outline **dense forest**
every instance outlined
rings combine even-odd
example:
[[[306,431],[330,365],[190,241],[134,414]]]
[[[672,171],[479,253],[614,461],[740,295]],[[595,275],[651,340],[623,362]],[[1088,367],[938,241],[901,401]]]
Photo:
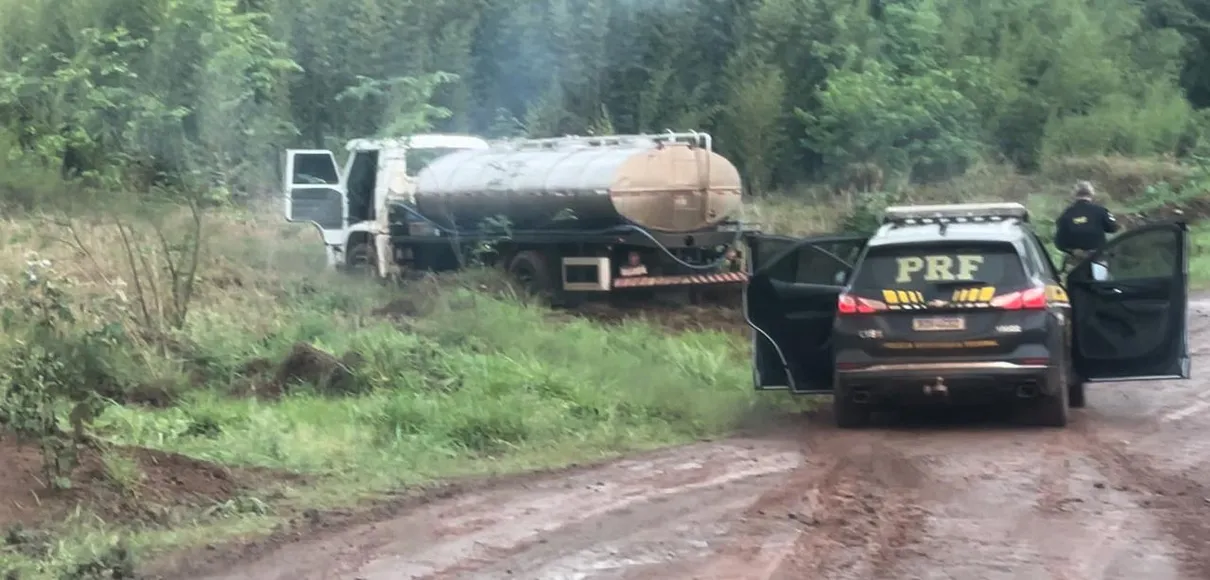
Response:
[[[262,193],[275,183],[281,148],[338,147],[349,137],[441,130],[503,136],[700,129],[714,133],[718,149],[736,161],[754,190],[764,191],[806,181],[827,180],[865,166],[914,182],[946,179],[981,161],[1012,163],[1027,172],[1052,156],[1102,154],[1188,156],[1203,147],[1210,125],[1202,110],[1210,104],[1210,2],[1203,0],[335,0],[0,0],[0,149],[0,169],[34,163],[131,187],[192,177],[231,193]]]

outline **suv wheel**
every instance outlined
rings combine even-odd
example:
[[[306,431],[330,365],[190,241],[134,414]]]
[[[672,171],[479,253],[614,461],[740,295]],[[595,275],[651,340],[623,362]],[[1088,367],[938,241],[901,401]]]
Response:
[[[1085,383],[1078,380],[1076,380],[1068,383],[1069,395],[1069,406],[1072,408],[1084,408],[1086,404],[1085,393]]]
[[[1072,408],[1084,408],[1086,403],[1085,396],[1085,383],[1080,375],[1075,370],[1070,351],[1069,349],[1066,357],[1063,361],[1065,366],[1064,371],[1069,392],[1069,406]]]
[[[1033,409],[1035,422],[1038,426],[1057,427],[1066,427],[1068,423],[1069,407],[1071,392],[1065,369],[1057,368],[1051,370],[1050,375],[1047,380],[1051,389],[1047,389],[1036,402],[1037,407]]]
[[[855,402],[852,398],[852,394],[838,379],[834,379],[834,400],[833,407],[834,419],[837,427],[844,429],[860,428],[866,426],[871,422],[872,410],[869,406]]]

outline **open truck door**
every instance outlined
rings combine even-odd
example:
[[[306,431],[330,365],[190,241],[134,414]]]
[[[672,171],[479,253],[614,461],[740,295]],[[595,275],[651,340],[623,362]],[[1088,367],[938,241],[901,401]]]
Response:
[[[746,322],[753,328],[753,367],[755,388],[759,390],[789,390],[796,394],[831,394],[834,362],[832,356],[831,334],[839,296],[851,276],[856,260],[869,238],[848,236],[798,239],[778,236],[755,235],[748,238],[749,252],[749,280],[744,290],[743,302]]]
[[[313,223],[321,232],[328,247],[343,245],[347,218],[346,186],[332,152],[325,150],[309,150],[291,149],[286,152],[286,165],[284,179],[285,216],[288,221]]]
[[[1067,277],[1067,293],[1071,302],[1072,330],[1072,361],[1077,374],[1087,382],[1189,379],[1191,363],[1188,336],[1188,231],[1184,223],[1163,223],[1143,226],[1120,235],[1076,266]],[[1109,272],[1106,280],[1094,270],[1094,263],[1103,264]]]

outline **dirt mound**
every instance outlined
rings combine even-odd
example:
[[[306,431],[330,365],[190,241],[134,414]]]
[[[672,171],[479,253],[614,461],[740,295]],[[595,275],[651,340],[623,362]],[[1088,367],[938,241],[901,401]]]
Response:
[[[383,306],[374,309],[371,313],[375,316],[379,316],[389,318],[412,318],[421,315],[424,311],[414,298],[405,298],[396,299]]]
[[[166,380],[158,380],[137,385],[126,392],[122,402],[126,404],[130,404],[159,409],[171,407],[176,401],[178,395],[174,385]]]
[[[1196,222],[1210,217],[1210,199],[1202,198],[1194,198],[1172,203],[1168,203],[1159,207],[1132,213],[1119,217],[1126,227],[1137,227],[1149,222],[1171,220],[1175,221]]]
[[[358,391],[358,383],[355,370],[364,360],[360,353],[349,352],[338,358],[307,343],[296,343],[280,365],[273,382],[284,390],[291,384],[304,383],[314,384],[321,392],[332,394],[347,394]]]
[[[284,386],[275,380],[278,369],[278,364],[267,358],[255,358],[247,361],[236,370],[237,376],[229,386],[228,394],[237,397],[251,397],[274,400],[284,394]]]
[[[276,399],[300,384],[314,385],[320,393],[332,395],[345,395],[360,392],[362,384],[357,377],[356,371],[364,362],[364,357],[359,353],[350,351],[339,357],[306,343],[294,344],[280,364],[266,358],[255,358],[247,361],[236,370],[238,377],[231,385],[228,395],[238,397],[256,397],[264,399]]]
[[[53,522],[66,516],[79,505],[111,520],[155,522],[163,522],[174,508],[188,507],[193,508],[208,507],[231,498],[258,480],[251,472],[235,471],[175,454],[144,449],[122,448],[103,453],[87,448],[81,450],[80,466],[72,473],[70,490],[50,490],[42,478],[42,460],[35,445],[17,445],[11,437],[5,436],[0,443],[0,512],[0,529],[7,529],[15,525],[32,526]]]
[[[1048,161],[1043,171],[1048,178],[1070,183],[1073,188],[1077,181],[1090,180],[1100,189],[1119,201],[1129,201],[1145,193],[1148,186],[1166,182],[1177,190],[1189,180],[1189,170],[1174,161],[1165,159],[1141,159],[1109,156],[1100,157],[1059,158]]]
[[[249,377],[267,374],[275,369],[275,364],[270,360],[266,358],[257,358],[246,361],[239,369],[238,372],[240,375]]]

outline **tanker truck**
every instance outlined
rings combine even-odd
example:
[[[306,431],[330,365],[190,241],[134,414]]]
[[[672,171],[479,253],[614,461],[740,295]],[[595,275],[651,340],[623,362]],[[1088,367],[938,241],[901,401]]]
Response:
[[[446,271],[465,267],[475,255],[506,269],[532,291],[557,301],[626,291],[742,286],[747,276],[742,270],[739,242],[748,230],[739,218],[742,207],[740,174],[732,163],[712,150],[711,136],[699,132],[487,141],[475,136],[429,134],[393,139],[356,139],[347,143],[348,157],[342,169],[331,150],[288,149],[285,164],[285,213],[288,221],[312,223],[321,233],[330,266],[389,279],[420,271]]]

